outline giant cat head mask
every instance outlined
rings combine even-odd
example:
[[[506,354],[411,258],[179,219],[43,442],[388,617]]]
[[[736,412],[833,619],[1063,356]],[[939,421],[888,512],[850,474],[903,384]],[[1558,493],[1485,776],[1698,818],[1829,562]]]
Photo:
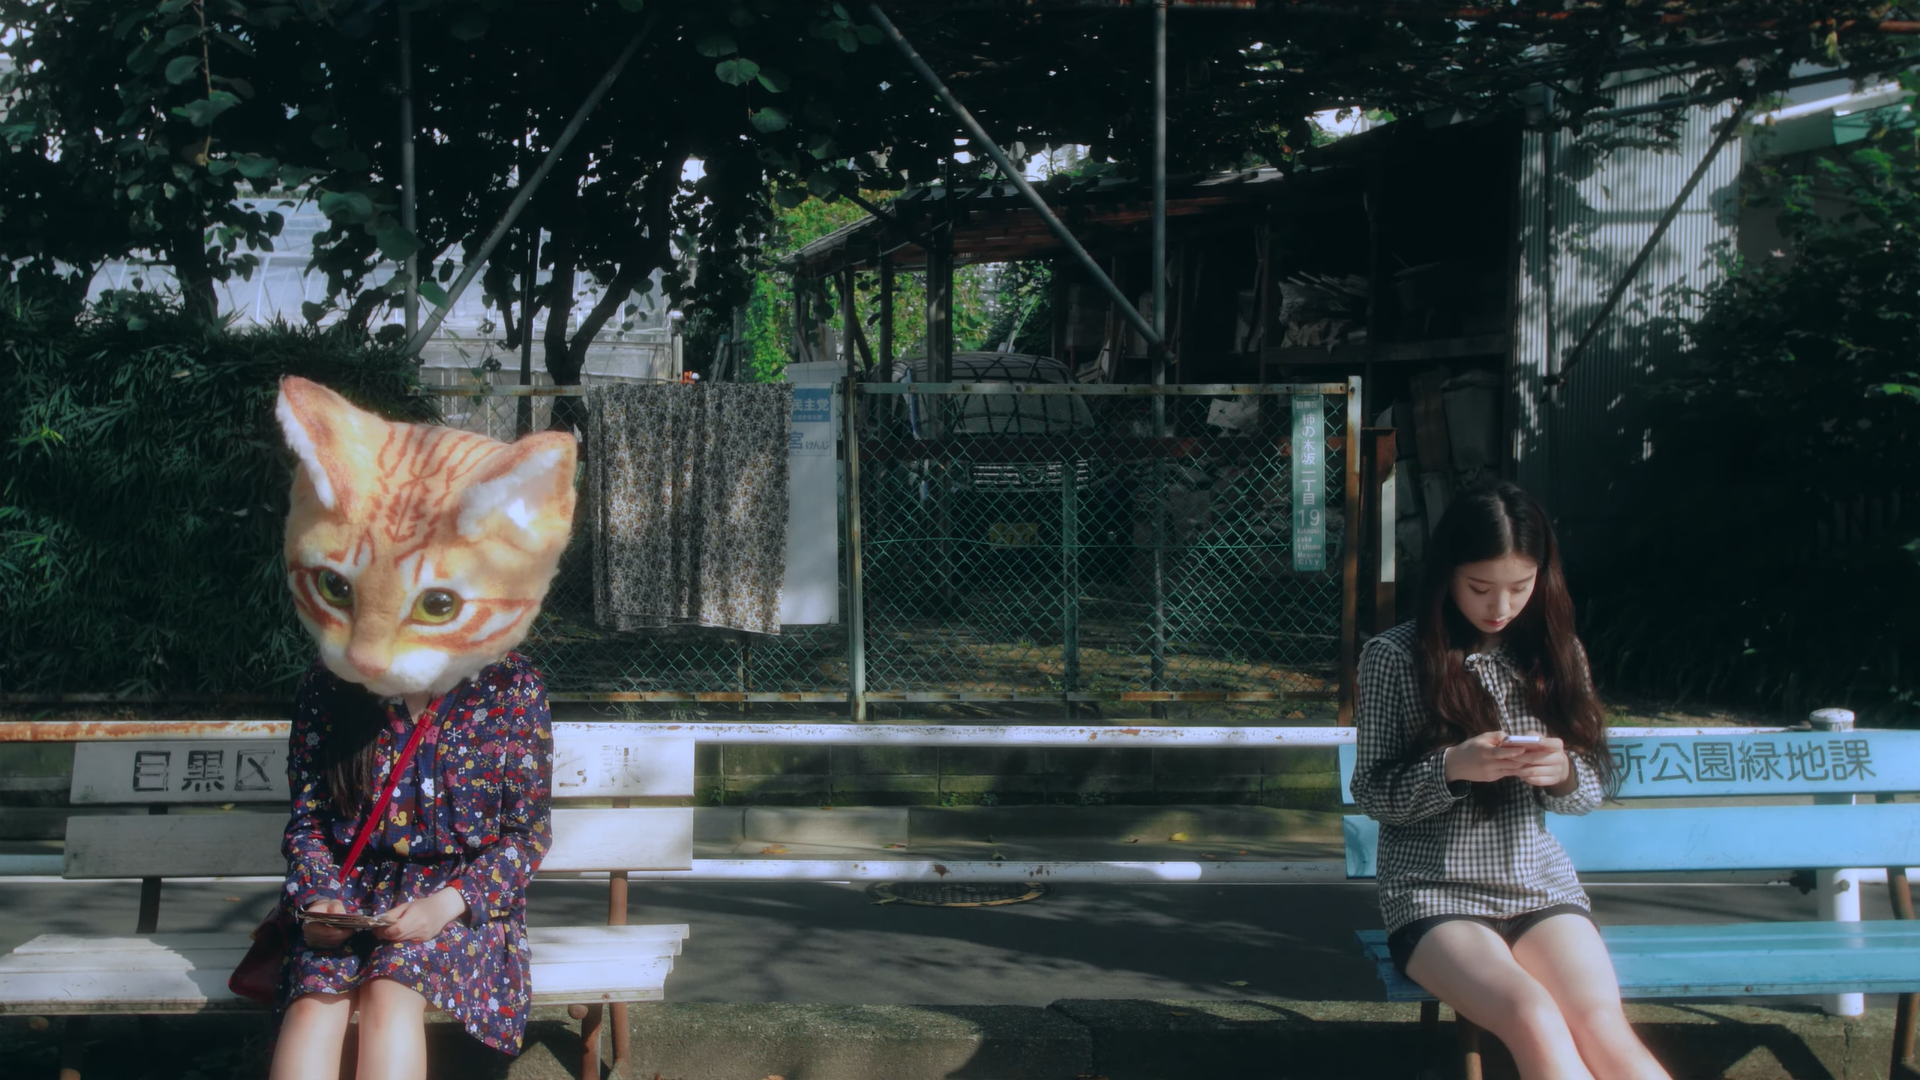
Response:
[[[501,658],[524,639],[547,591],[571,532],[577,447],[570,434],[541,432],[508,444],[451,427],[388,422],[312,381],[290,377],[282,381],[276,414],[299,461],[284,540],[288,580],[299,617],[318,643],[322,660],[333,673],[385,697],[444,692]]]

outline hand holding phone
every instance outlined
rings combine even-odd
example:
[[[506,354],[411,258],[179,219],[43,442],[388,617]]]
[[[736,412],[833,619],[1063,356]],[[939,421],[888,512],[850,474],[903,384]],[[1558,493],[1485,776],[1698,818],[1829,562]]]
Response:
[[[1524,746],[1532,746],[1541,744],[1542,736],[1535,734],[1508,734],[1503,741],[1501,745]]]

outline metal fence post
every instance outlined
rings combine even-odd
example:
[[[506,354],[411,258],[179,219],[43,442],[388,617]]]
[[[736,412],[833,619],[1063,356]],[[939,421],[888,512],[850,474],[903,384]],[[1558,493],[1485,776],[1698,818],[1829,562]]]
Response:
[[[857,723],[867,720],[863,566],[860,491],[858,400],[859,383],[850,376],[845,381],[843,412],[845,427],[845,504],[847,541],[849,704],[852,719]]]
[[[1361,479],[1363,421],[1361,399],[1363,387],[1361,376],[1353,376],[1348,379],[1344,441],[1345,459],[1343,502],[1344,533],[1342,544],[1341,682],[1338,709],[1339,722],[1344,725],[1353,723],[1357,674],[1360,571],[1360,551],[1363,531]]]
[[[1823,869],[1816,872],[1817,917],[1821,920],[1839,922],[1857,922],[1861,921],[1860,871],[1853,869]],[[1808,720],[1815,731],[1850,732],[1854,729],[1855,715],[1850,709],[1824,708],[1812,712]],[[1864,993],[1844,993],[1824,996],[1822,1006],[1828,1016],[1859,1017],[1865,1012]],[[1850,804],[1856,801],[1854,795],[1816,795],[1814,802],[1829,804]]]
[[[1080,535],[1076,461],[1070,458],[1065,461],[1062,478],[1062,522],[1061,526],[1063,687],[1067,718],[1077,717],[1077,704],[1071,696],[1079,690],[1080,674]]]

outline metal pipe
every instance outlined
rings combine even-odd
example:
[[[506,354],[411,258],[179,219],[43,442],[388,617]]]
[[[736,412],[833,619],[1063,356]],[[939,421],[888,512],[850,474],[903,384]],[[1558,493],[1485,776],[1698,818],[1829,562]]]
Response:
[[[967,109],[955,98],[933,70],[913,48],[876,2],[868,10],[883,34],[891,41],[941,102],[959,119],[970,135],[979,144],[1084,270],[1104,291],[1129,322],[1153,345],[1160,345],[1161,336],[1127,299],[1019,170]]]
[[[528,250],[521,293],[522,326],[521,330],[519,383],[521,387],[530,387],[532,381],[533,326],[540,231],[533,228],[528,238]],[[517,402],[516,435],[523,436],[532,430],[533,404],[532,395],[519,397]]]
[[[1166,386],[1167,266],[1166,235],[1166,122],[1167,0],[1155,0],[1153,8],[1154,63],[1153,82],[1153,139],[1151,229],[1152,320],[1151,383],[1160,389]],[[1167,612],[1166,563],[1168,500],[1168,476],[1164,462],[1156,460],[1151,471],[1154,492],[1150,503],[1153,516],[1151,567],[1151,612],[1149,649],[1150,687],[1155,690],[1166,690]],[[1167,438],[1166,397],[1157,394],[1152,400],[1153,435],[1157,441]],[[1166,718],[1166,705],[1154,705],[1150,714],[1156,719]]]
[[[557,721],[552,726],[556,739],[586,741],[612,736],[631,737],[637,725],[649,728],[648,734],[689,737],[700,743],[760,745],[845,745],[935,747],[1179,748],[1184,747],[1335,747],[1354,743],[1354,729],[1329,726],[1201,726],[1187,727],[996,724],[957,725],[748,722],[727,723],[609,722]],[[285,720],[72,721],[42,720],[0,722],[0,743],[219,739],[254,740],[287,739],[291,725]],[[1785,727],[1612,727],[1609,738],[1724,737],[1785,732]]]
[[[893,349],[894,271],[891,256],[882,255],[879,262],[879,311],[878,350],[880,355],[876,358],[879,369],[877,380],[882,383],[891,383],[893,379]]]
[[[912,860],[826,860],[765,858],[761,859],[693,859],[690,871],[632,871],[632,879],[650,881],[701,881],[1026,882],[1249,884],[1323,884],[1347,882],[1345,864],[1336,862],[1178,861],[1152,862],[1046,861],[1041,862]]]
[[[410,13],[407,5],[403,3],[398,6],[400,81],[401,171],[402,200],[401,205],[401,225],[417,242],[415,148],[415,127],[413,105],[412,42]],[[410,342],[418,330],[419,298],[418,251],[407,254],[405,264],[409,285],[404,298],[404,319],[407,336]]]
[[[464,268],[449,290],[446,307],[436,306],[424,325],[408,339],[405,349],[407,355],[417,354],[486,263],[491,254],[511,228],[560,157],[578,134],[586,119],[604,97],[660,19],[662,10],[657,6],[576,111],[532,176],[523,183],[500,220]]]
[[[862,518],[860,496],[859,393],[860,383],[850,375],[846,380],[846,391],[843,411],[845,420],[846,506],[849,683],[848,700],[851,718],[856,724],[867,721]]]
[[[1081,669],[1080,644],[1080,537],[1077,462],[1069,457],[1064,463],[1061,486],[1062,496],[1061,514],[1062,604],[1063,688],[1066,695],[1066,715],[1071,720],[1078,716],[1078,705],[1071,697],[1079,689]]]

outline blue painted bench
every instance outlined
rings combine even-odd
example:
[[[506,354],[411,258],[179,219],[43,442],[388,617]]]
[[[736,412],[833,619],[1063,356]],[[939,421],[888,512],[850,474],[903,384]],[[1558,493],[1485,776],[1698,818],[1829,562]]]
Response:
[[[1920,791],[1920,732],[1836,730],[1748,734],[1613,738],[1610,746],[1619,780],[1618,801],[1676,798],[1740,799],[1745,805],[1607,808],[1581,818],[1547,814],[1547,824],[1581,874],[1886,868],[1896,920],[1602,927],[1625,997],[1636,999],[1810,995],[1876,992],[1901,994],[1894,1044],[1894,1076],[1912,1059],[1916,993],[1920,991],[1920,925],[1914,919],[1905,868],[1920,864],[1920,803],[1891,803],[1893,794]],[[1438,1004],[1424,989],[1393,970],[1384,930],[1358,932],[1363,953],[1376,964],[1389,1001],[1421,1001],[1423,1025],[1437,1024]],[[1364,815],[1343,820],[1348,878],[1374,878],[1380,825]],[[1478,1032],[1462,1019],[1469,1080],[1479,1078]],[[1350,745],[1340,749],[1343,800],[1353,805],[1351,783],[1357,749]],[[1796,800],[1755,805],[1754,798]]]

